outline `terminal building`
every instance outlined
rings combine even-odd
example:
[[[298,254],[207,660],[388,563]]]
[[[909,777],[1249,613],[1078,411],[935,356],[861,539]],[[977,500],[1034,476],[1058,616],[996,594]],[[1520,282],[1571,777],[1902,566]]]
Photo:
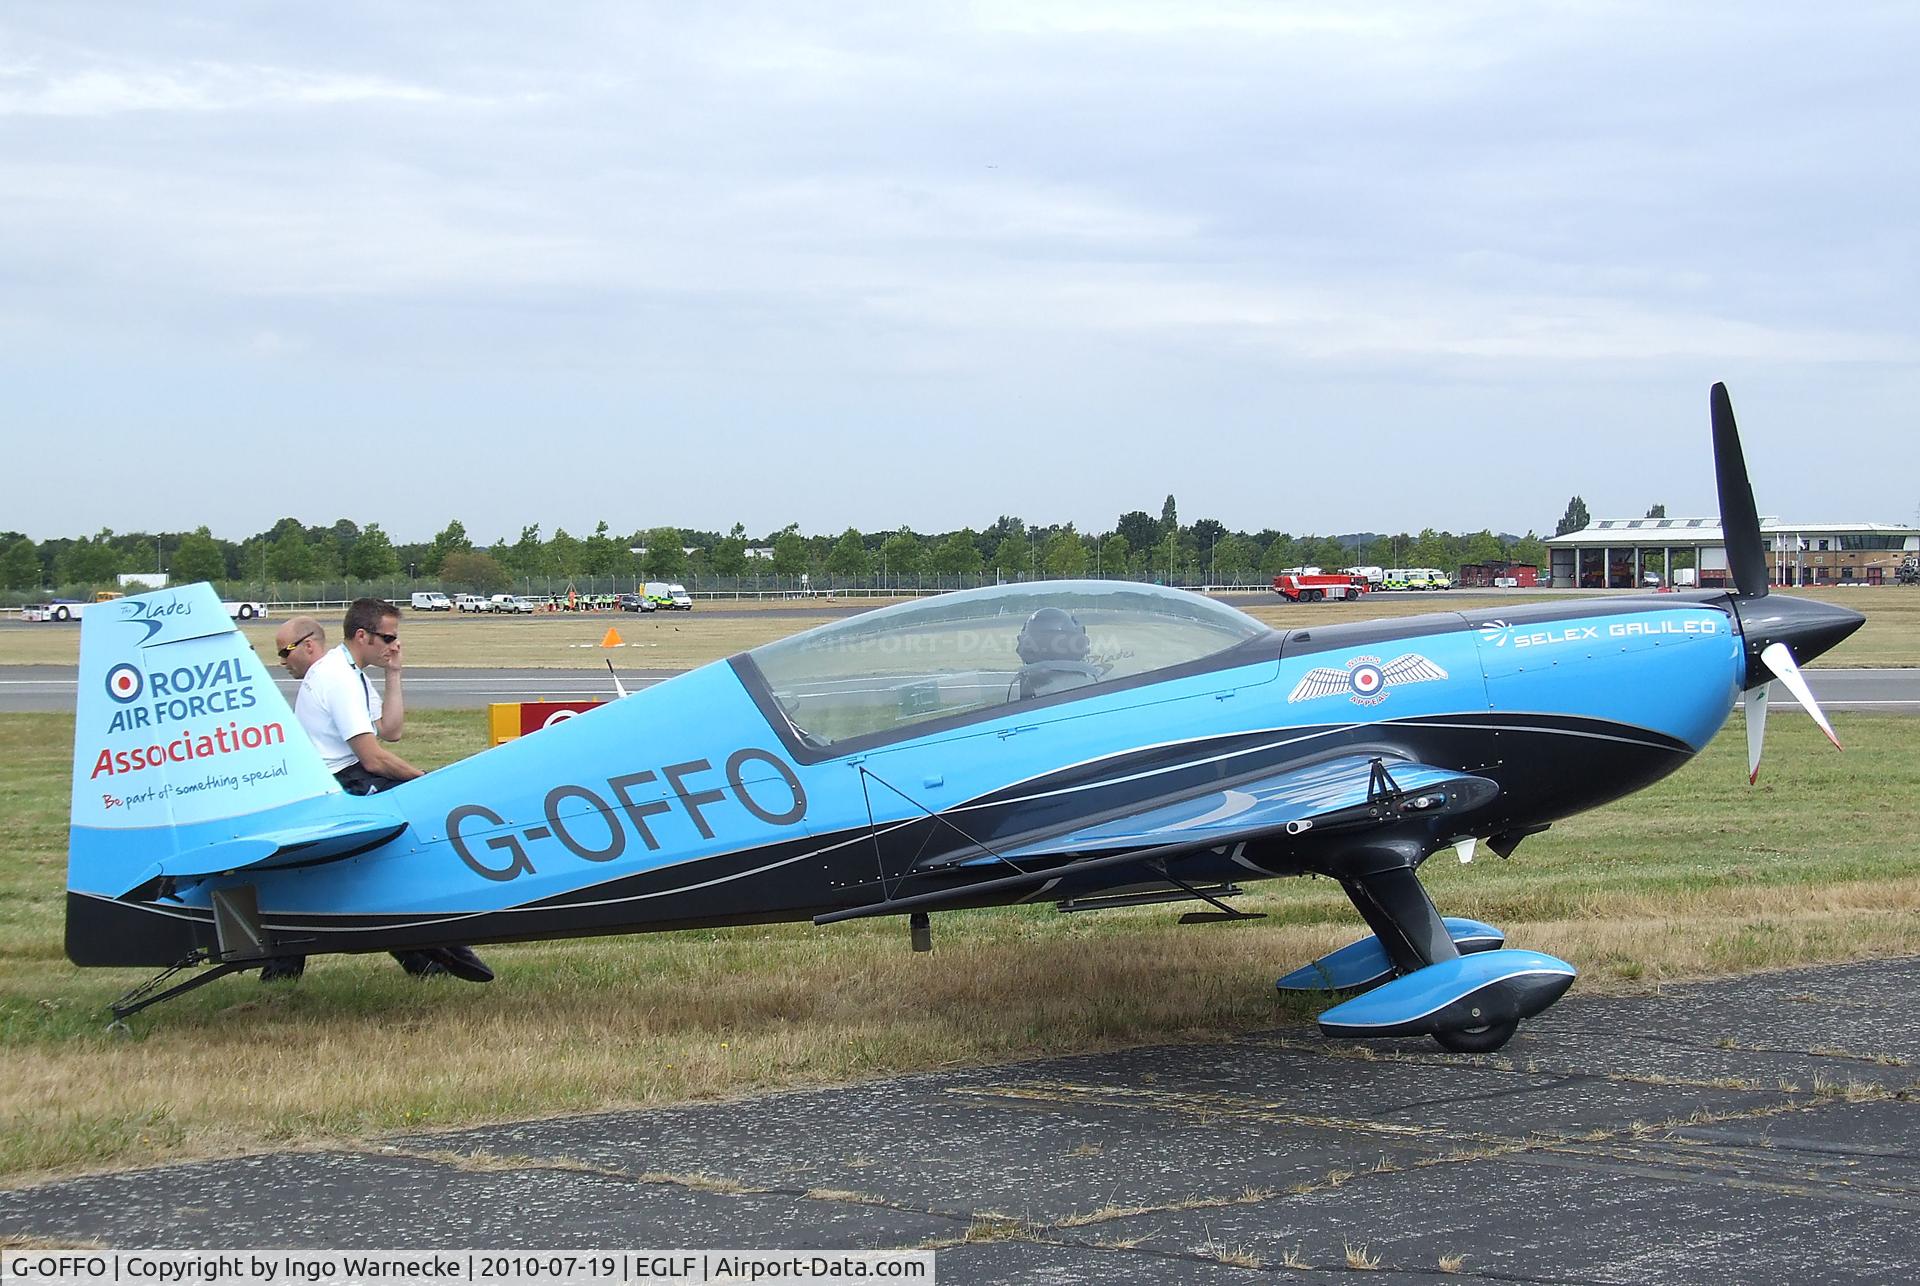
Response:
[[[1731,587],[1723,532],[1717,518],[1602,519],[1579,531],[1549,538],[1551,582],[1555,588],[1629,588],[1651,584],[1697,584],[1703,587]],[[1867,522],[1794,524],[1764,517],[1761,522],[1773,585],[1876,584],[1894,581],[1902,561],[1920,555],[1920,527]]]

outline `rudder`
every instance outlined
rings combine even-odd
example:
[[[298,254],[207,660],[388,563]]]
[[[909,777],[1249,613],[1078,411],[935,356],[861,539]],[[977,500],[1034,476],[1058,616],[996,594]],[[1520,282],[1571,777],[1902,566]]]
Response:
[[[235,826],[236,819],[272,812],[283,817],[305,811],[288,807],[340,792],[271,677],[210,586],[201,583],[95,604],[82,618],[70,815],[68,955],[79,963],[105,963],[100,957],[124,954],[113,944],[86,941],[122,917],[88,917],[95,930],[78,934],[74,902],[122,898],[161,874],[178,856],[230,840],[253,825]]]

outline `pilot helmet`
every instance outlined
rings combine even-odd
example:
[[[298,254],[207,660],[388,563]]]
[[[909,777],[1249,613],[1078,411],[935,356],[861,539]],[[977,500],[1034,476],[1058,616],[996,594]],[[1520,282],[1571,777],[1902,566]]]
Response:
[[[1086,630],[1072,613],[1058,607],[1044,607],[1035,611],[1024,624],[1015,648],[1022,662],[1029,664],[1047,661],[1081,661],[1088,655],[1091,647]]]

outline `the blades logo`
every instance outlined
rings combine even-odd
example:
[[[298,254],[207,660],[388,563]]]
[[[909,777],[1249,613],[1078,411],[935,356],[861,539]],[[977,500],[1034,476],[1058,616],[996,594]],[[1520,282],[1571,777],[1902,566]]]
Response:
[[[1504,620],[1494,619],[1480,626],[1479,635],[1482,643],[1498,647],[1504,647],[1510,635],[1511,625]]]
[[[1414,683],[1443,680],[1449,677],[1445,670],[1420,654],[1404,654],[1383,665],[1378,657],[1366,655],[1349,658],[1344,669],[1316,667],[1305,674],[1287,698],[1292,703],[1345,694],[1358,706],[1375,706],[1384,701],[1393,687]]]
[[[141,625],[146,631],[142,644],[151,641],[163,627],[166,617],[177,615],[190,615],[192,611],[191,603],[187,600],[169,597],[164,603],[156,603],[142,599],[132,599],[121,603],[122,619]]]
[[[144,689],[144,681],[140,670],[131,664],[123,662],[111,667],[106,676],[106,689],[109,696],[117,703],[126,704],[138,699]]]

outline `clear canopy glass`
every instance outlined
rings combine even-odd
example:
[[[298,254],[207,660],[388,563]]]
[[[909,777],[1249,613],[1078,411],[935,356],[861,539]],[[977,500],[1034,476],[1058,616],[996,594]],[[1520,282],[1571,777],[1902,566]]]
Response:
[[[913,725],[1104,685],[1207,658],[1267,632],[1266,627],[1245,614],[1192,592],[1120,582],[1058,581],[992,587],[938,596],[868,613],[755,649],[749,653],[795,736],[815,748],[908,728]]]

